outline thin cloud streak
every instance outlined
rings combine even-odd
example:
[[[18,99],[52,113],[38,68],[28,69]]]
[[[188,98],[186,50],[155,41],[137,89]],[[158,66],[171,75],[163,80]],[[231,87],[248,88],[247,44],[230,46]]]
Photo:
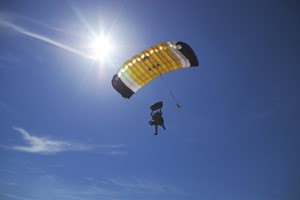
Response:
[[[22,136],[27,145],[4,145],[0,144],[0,149],[7,150],[11,150],[29,153],[42,154],[54,154],[62,152],[81,151],[93,151],[93,153],[97,153],[109,155],[114,156],[127,154],[127,150],[124,150],[125,146],[123,144],[115,145],[96,145],[77,143],[60,140],[54,140],[47,137],[41,137],[35,136],[31,134],[27,131],[25,129],[16,127],[11,127],[15,130],[19,132]]]
[[[180,191],[176,188],[174,186],[162,184],[145,179],[142,179],[138,178],[138,179],[129,180],[113,179],[109,179],[109,181],[117,186],[121,189],[125,190],[126,191],[142,193],[151,193],[155,194],[170,193],[185,195],[185,193],[181,191]]]
[[[20,200],[36,200],[34,199],[25,197],[12,194],[6,193],[0,193],[0,196],[4,196],[10,198]]]
[[[121,199],[117,197],[120,196],[120,192],[108,187],[108,188],[102,185],[94,184],[84,184],[84,185],[76,183],[71,183],[65,182],[62,186],[61,181],[61,177],[56,176],[52,175],[43,175],[45,176],[41,176],[35,184],[30,186],[30,188],[37,188],[37,184],[40,188],[41,186],[45,188],[44,192],[49,193],[48,198],[51,199],[65,199],[76,200],[95,199],[112,200],[116,200]],[[48,186],[51,185],[51,187]]]
[[[33,32],[25,29],[13,23],[6,21],[2,21],[0,24],[9,28],[17,32],[30,37],[44,42],[60,48],[80,56],[84,58],[92,60],[96,60],[96,58],[92,56],[88,55],[83,52],[66,45],[56,41],[47,37]]]
[[[83,144],[80,144],[63,141],[52,140],[48,138],[43,137],[39,137],[30,135],[27,131],[21,128],[13,127],[13,129],[17,130],[21,135],[22,133],[23,139],[30,145],[26,146],[13,146],[12,148],[15,150],[19,151],[32,153],[49,154],[53,154],[61,152],[70,151],[86,151],[91,149],[91,147]]]

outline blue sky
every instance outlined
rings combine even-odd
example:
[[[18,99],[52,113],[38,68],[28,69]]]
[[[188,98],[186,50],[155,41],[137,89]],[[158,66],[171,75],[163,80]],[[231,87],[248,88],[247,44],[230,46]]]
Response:
[[[4,200],[99,200],[170,200],[221,200],[298,200],[300,196],[300,89],[300,43],[299,4],[295,1],[266,0],[254,1],[217,0],[211,1],[140,1],[131,0],[91,1],[7,1],[0,2],[0,198]],[[163,76],[182,107],[178,110],[161,79],[156,79],[137,92],[130,100],[122,98],[111,86],[111,78],[124,61],[148,47],[167,41],[183,41],[191,45],[199,59],[200,67],[175,71]],[[151,104],[163,99],[166,130],[159,129],[159,136],[154,136],[154,128],[149,125]],[[97,56],[96,37],[108,38],[113,48],[104,56]]]

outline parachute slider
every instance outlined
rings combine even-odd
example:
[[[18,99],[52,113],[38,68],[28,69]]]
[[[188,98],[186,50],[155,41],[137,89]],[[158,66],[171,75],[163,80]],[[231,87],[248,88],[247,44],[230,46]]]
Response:
[[[153,112],[154,111],[161,109],[163,107],[163,103],[164,102],[161,101],[157,102],[150,106],[150,108]]]

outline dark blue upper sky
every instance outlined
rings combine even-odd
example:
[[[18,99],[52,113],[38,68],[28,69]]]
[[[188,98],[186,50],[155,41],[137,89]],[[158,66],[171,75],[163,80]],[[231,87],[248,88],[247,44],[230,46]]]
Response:
[[[34,1],[9,0],[0,2],[0,198],[6,200],[81,200],[85,199],[130,200],[177,199],[202,200],[300,200],[300,89],[300,24],[299,3],[291,0],[229,1],[213,0],[159,1],[125,0],[95,1]],[[156,79],[137,92],[130,100],[122,98],[111,86],[111,79],[123,62],[148,47],[167,41],[183,41],[191,45],[199,59],[200,67],[175,71],[164,75],[164,79],[182,107],[178,109],[161,79]],[[149,125],[151,104],[160,100],[164,101],[163,113],[167,130],[159,129],[159,136],[153,136],[154,128]],[[95,36],[109,37],[113,50],[102,60],[95,60]]]

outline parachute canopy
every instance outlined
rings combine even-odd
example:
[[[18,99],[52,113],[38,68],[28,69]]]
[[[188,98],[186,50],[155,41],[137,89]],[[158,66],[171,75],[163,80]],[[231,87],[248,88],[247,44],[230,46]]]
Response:
[[[153,111],[160,109],[163,107],[163,103],[164,102],[161,101],[157,102],[152,105],[151,105],[150,109]]]
[[[198,60],[192,48],[187,44],[183,42],[164,42],[143,51],[139,54],[124,62],[122,66],[118,71],[112,78],[112,85],[116,91],[120,93],[124,98],[129,98],[141,88],[148,83],[154,79],[158,76],[168,72],[174,70],[190,67],[199,66]]]

